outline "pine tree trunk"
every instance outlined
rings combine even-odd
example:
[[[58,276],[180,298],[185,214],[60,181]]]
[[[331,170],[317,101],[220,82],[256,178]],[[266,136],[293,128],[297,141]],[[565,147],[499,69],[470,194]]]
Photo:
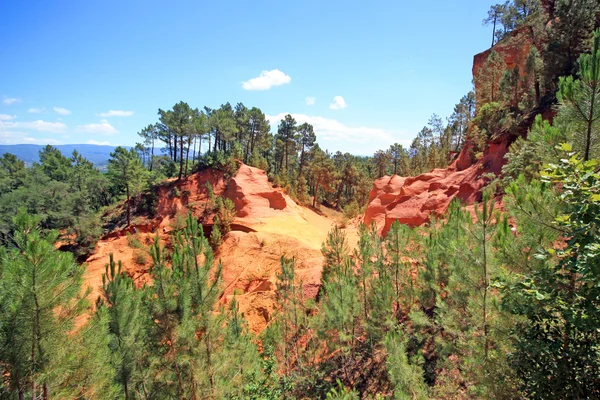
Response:
[[[482,243],[483,247],[483,274],[484,282],[483,305],[483,317],[484,339],[484,357],[487,362],[488,359],[488,351],[489,343],[488,334],[487,311],[487,302],[488,290],[489,282],[487,266],[486,233],[487,235],[487,208],[485,202],[484,205],[483,210],[485,219],[483,225]]]
[[[594,80],[591,88],[592,92],[592,95],[590,103],[590,107],[589,116],[587,122],[586,144],[584,157],[584,161],[588,161],[590,156],[590,152],[592,136],[592,131],[594,119],[594,109],[598,82]],[[595,79],[596,75],[596,71],[599,66],[594,62],[592,69],[592,75]],[[591,58],[595,59],[596,55]]]
[[[495,37],[496,25],[497,21],[497,17],[496,16],[494,17],[493,28],[492,40],[491,47],[495,46],[494,45]]]
[[[189,152],[191,145],[191,143],[188,143],[188,146],[186,152],[185,169],[185,176],[189,175],[188,174],[188,166]]]
[[[289,173],[288,164],[288,148],[289,144],[287,139],[285,145],[285,161],[286,173]]]
[[[180,166],[179,171],[178,180],[181,180],[183,171],[183,165],[184,161],[183,159],[183,155],[184,141],[182,136],[180,139]]]
[[[173,160],[176,164],[177,160],[177,137],[175,136],[173,136],[174,142],[174,147],[173,145],[174,151],[174,155]]]
[[[344,182],[342,181],[339,186],[338,189],[336,196],[336,208],[339,209],[339,205],[344,186]]]
[[[127,183],[126,187],[127,205],[127,226],[131,225],[130,224],[130,197],[129,186]]]
[[[151,159],[150,160],[150,169],[149,167],[150,172],[151,172],[153,168],[154,158],[154,139],[152,139]]]
[[[319,187],[320,183],[320,179],[317,179],[316,186],[315,184],[315,189],[313,201],[313,208],[316,208],[316,206],[318,194]]]
[[[304,149],[304,145],[302,145],[302,147],[300,159],[300,164],[299,166],[298,179],[302,174],[304,159],[305,152]]]

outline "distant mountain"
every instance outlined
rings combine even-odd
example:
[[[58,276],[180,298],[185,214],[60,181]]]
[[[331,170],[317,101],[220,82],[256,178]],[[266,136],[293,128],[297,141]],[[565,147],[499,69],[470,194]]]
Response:
[[[64,156],[68,157],[72,154],[73,150],[77,150],[81,155],[93,163],[97,166],[102,166],[106,165],[111,153],[117,146],[81,144],[67,144],[65,145],[55,145],[56,148],[59,149]],[[28,165],[39,162],[39,151],[43,149],[45,145],[26,144],[8,145],[4,145],[0,144],[0,156],[6,153],[14,154]],[[131,147],[123,146],[129,149]]]

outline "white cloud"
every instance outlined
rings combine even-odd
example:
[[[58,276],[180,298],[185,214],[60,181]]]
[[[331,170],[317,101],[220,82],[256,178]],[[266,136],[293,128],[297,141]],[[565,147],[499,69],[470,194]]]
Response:
[[[96,115],[103,117],[126,117],[131,116],[135,113],[133,111],[117,110],[110,110],[107,112],[101,113]]]
[[[19,130],[21,131],[32,130],[40,132],[59,133],[63,133],[67,131],[67,127],[64,123],[60,122],[49,122],[41,120],[35,120],[37,121],[8,122],[0,121],[0,131]]]
[[[4,120],[0,119],[0,143],[9,144],[29,143],[44,144],[57,144],[61,142],[54,138],[45,138],[33,137],[37,134],[31,132],[51,133],[55,135],[67,133],[68,127],[64,123],[58,122],[50,122],[41,120],[31,121],[20,121]]]
[[[347,107],[347,104],[342,96],[335,96],[334,99],[333,103],[330,104],[329,108],[333,110],[335,110],[342,109]]]
[[[13,98],[5,96],[3,96],[3,104],[7,105],[11,105],[12,104],[21,102],[21,99],[17,98]]]
[[[107,141],[103,141],[89,140],[85,143],[87,144],[96,145],[109,145],[111,144]]]
[[[306,97],[305,100],[305,104],[309,106],[310,106],[314,105],[316,100],[315,97]]]
[[[20,144],[24,143],[39,144],[57,144],[61,143],[57,140],[52,138],[34,138],[30,136],[24,132],[3,130],[0,126],[0,144]]]
[[[65,108],[55,106],[53,109],[57,114],[65,116],[71,114],[71,111]]]
[[[376,150],[389,148],[390,145],[397,142],[405,145],[409,145],[411,141],[406,139],[400,139],[400,137],[406,137],[406,133],[401,131],[390,131],[384,129],[360,126],[356,127],[348,126],[336,120],[318,116],[310,116],[302,114],[291,114],[294,119],[300,124],[305,122],[313,125],[318,142],[323,149],[327,149],[331,151],[337,151],[348,152],[358,155],[372,155]],[[274,116],[266,116],[272,127],[276,129],[277,125],[288,113],[281,113]]]
[[[50,138],[44,138],[40,139],[29,137],[23,137],[21,143],[40,144],[61,144],[58,140]]]
[[[32,108],[28,109],[28,111],[29,113],[38,114],[45,112],[47,110],[44,108]]]
[[[16,116],[12,116],[7,114],[0,114],[0,121],[9,121],[16,118]]]
[[[109,124],[107,120],[101,120],[100,123],[95,124],[91,124],[81,125],[77,127],[77,131],[84,133],[97,134],[103,134],[110,135],[119,133],[116,128]]]
[[[243,89],[248,90],[265,90],[269,89],[274,86],[281,86],[279,85],[287,84],[291,82],[291,77],[282,72],[277,69],[274,69],[270,71],[265,70],[261,72],[260,76],[251,79],[242,83]]]

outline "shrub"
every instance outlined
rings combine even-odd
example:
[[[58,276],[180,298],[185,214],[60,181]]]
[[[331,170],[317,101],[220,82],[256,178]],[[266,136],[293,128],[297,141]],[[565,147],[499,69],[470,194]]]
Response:
[[[347,219],[351,219],[356,217],[357,216],[361,213],[361,209],[359,205],[356,201],[357,200],[353,200],[353,201],[347,204],[344,208],[344,214]]]
[[[170,226],[172,230],[179,230],[184,229],[187,225],[187,214],[179,213],[178,213],[172,221],[171,220]]]
[[[216,215],[215,219],[210,237],[210,243],[214,250],[222,244],[222,237],[220,223],[218,215],[217,217]]]
[[[145,248],[137,236],[138,235],[133,235],[129,233],[127,233],[127,239],[129,247],[136,249],[143,249]]]
[[[217,213],[222,230],[223,235],[227,233],[231,230],[231,224],[235,217],[236,213],[235,206],[232,200],[227,198],[219,197],[216,202],[217,206]]]
[[[170,197],[173,198],[177,198],[181,197],[181,192],[179,188],[177,187],[173,187],[170,192]]]
[[[141,250],[136,250],[133,256],[133,260],[136,265],[142,266],[146,265],[148,260],[146,254]]]

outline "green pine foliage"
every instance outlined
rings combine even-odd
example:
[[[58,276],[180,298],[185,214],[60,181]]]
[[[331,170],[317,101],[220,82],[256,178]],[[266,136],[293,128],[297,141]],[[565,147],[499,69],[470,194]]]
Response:
[[[600,31],[590,34],[599,8],[594,1],[556,2],[544,9],[538,1],[512,1],[492,7],[487,22],[497,25],[493,40],[508,40],[523,26],[528,28],[536,44],[527,57],[525,68],[507,70],[502,55],[493,50],[478,76],[477,116],[474,92],[462,98],[446,124],[435,113],[408,148],[395,144],[369,158],[322,151],[312,126],[285,115],[274,136],[262,111],[239,104],[199,111],[180,101],[170,111],[159,110],[159,122],[140,131],[143,142],[133,149],[116,148],[105,175],[75,151],[69,159],[49,145],[40,152],[40,162],[29,168],[10,154],[0,160],[0,398],[186,399],[225,398],[274,399],[296,398],[499,399],[600,398],[600,289],[600,168],[597,142],[600,69]],[[142,285],[127,274],[111,255],[95,307],[89,307],[81,281],[85,267],[76,263],[72,253],[57,251],[58,228],[74,235],[75,254],[85,256],[101,232],[97,216],[122,194],[126,197],[127,224],[145,204],[137,194],[169,175],[180,179],[198,167],[213,166],[232,176],[242,161],[265,169],[275,182],[305,202],[312,196],[314,208],[324,203],[353,215],[366,203],[373,179],[389,175],[413,175],[446,165],[466,145],[481,155],[490,141],[516,132],[517,125],[534,119],[528,112],[552,101],[557,87],[556,117],[552,123],[536,117],[527,136],[513,142],[500,178],[470,209],[454,201],[447,212],[414,229],[394,221],[384,237],[375,226],[359,226],[355,249],[342,229],[335,227],[322,245],[323,267],[317,298],[308,298],[302,266],[284,255],[275,278],[275,309],[260,337],[250,332],[240,309],[241,297],[257,293],[225,296],[222,281],[223,267],[214,255],[236,216],[232,200],[217,197],[207,182],[203,221],[214,215],[213,233],[207,239],[197,219],[190,213],[163,246],[158,237],[149,250],[151,284]],[[539,28],[544,13],[552,13],[552,24]],[[165,156],[155,155],[156,145],[165,147]],[[502,192],[503,208],[491,195]],[[115,216],[114,225],[123,225],[125,216]],[[567,76],[555,80],[557,69]]]
[[[0,363],[4,376],[8,377],[5,389],[10,393],[17,393],[21,396],[35,397],[55,390],[55,373],[60,372],[51,367],[66,349],[68,345],[68,332],[73,328],[75,320],[81,313],[86,304],[85,295],[81,287],[84,268],[76,264],[71,254],[57,251],[53,246],[58,234],[54,231],[46,235],[42,233],[39,224],[40,220],[22,210],[13,218],[15,229],[11,249],[0,248]]]

